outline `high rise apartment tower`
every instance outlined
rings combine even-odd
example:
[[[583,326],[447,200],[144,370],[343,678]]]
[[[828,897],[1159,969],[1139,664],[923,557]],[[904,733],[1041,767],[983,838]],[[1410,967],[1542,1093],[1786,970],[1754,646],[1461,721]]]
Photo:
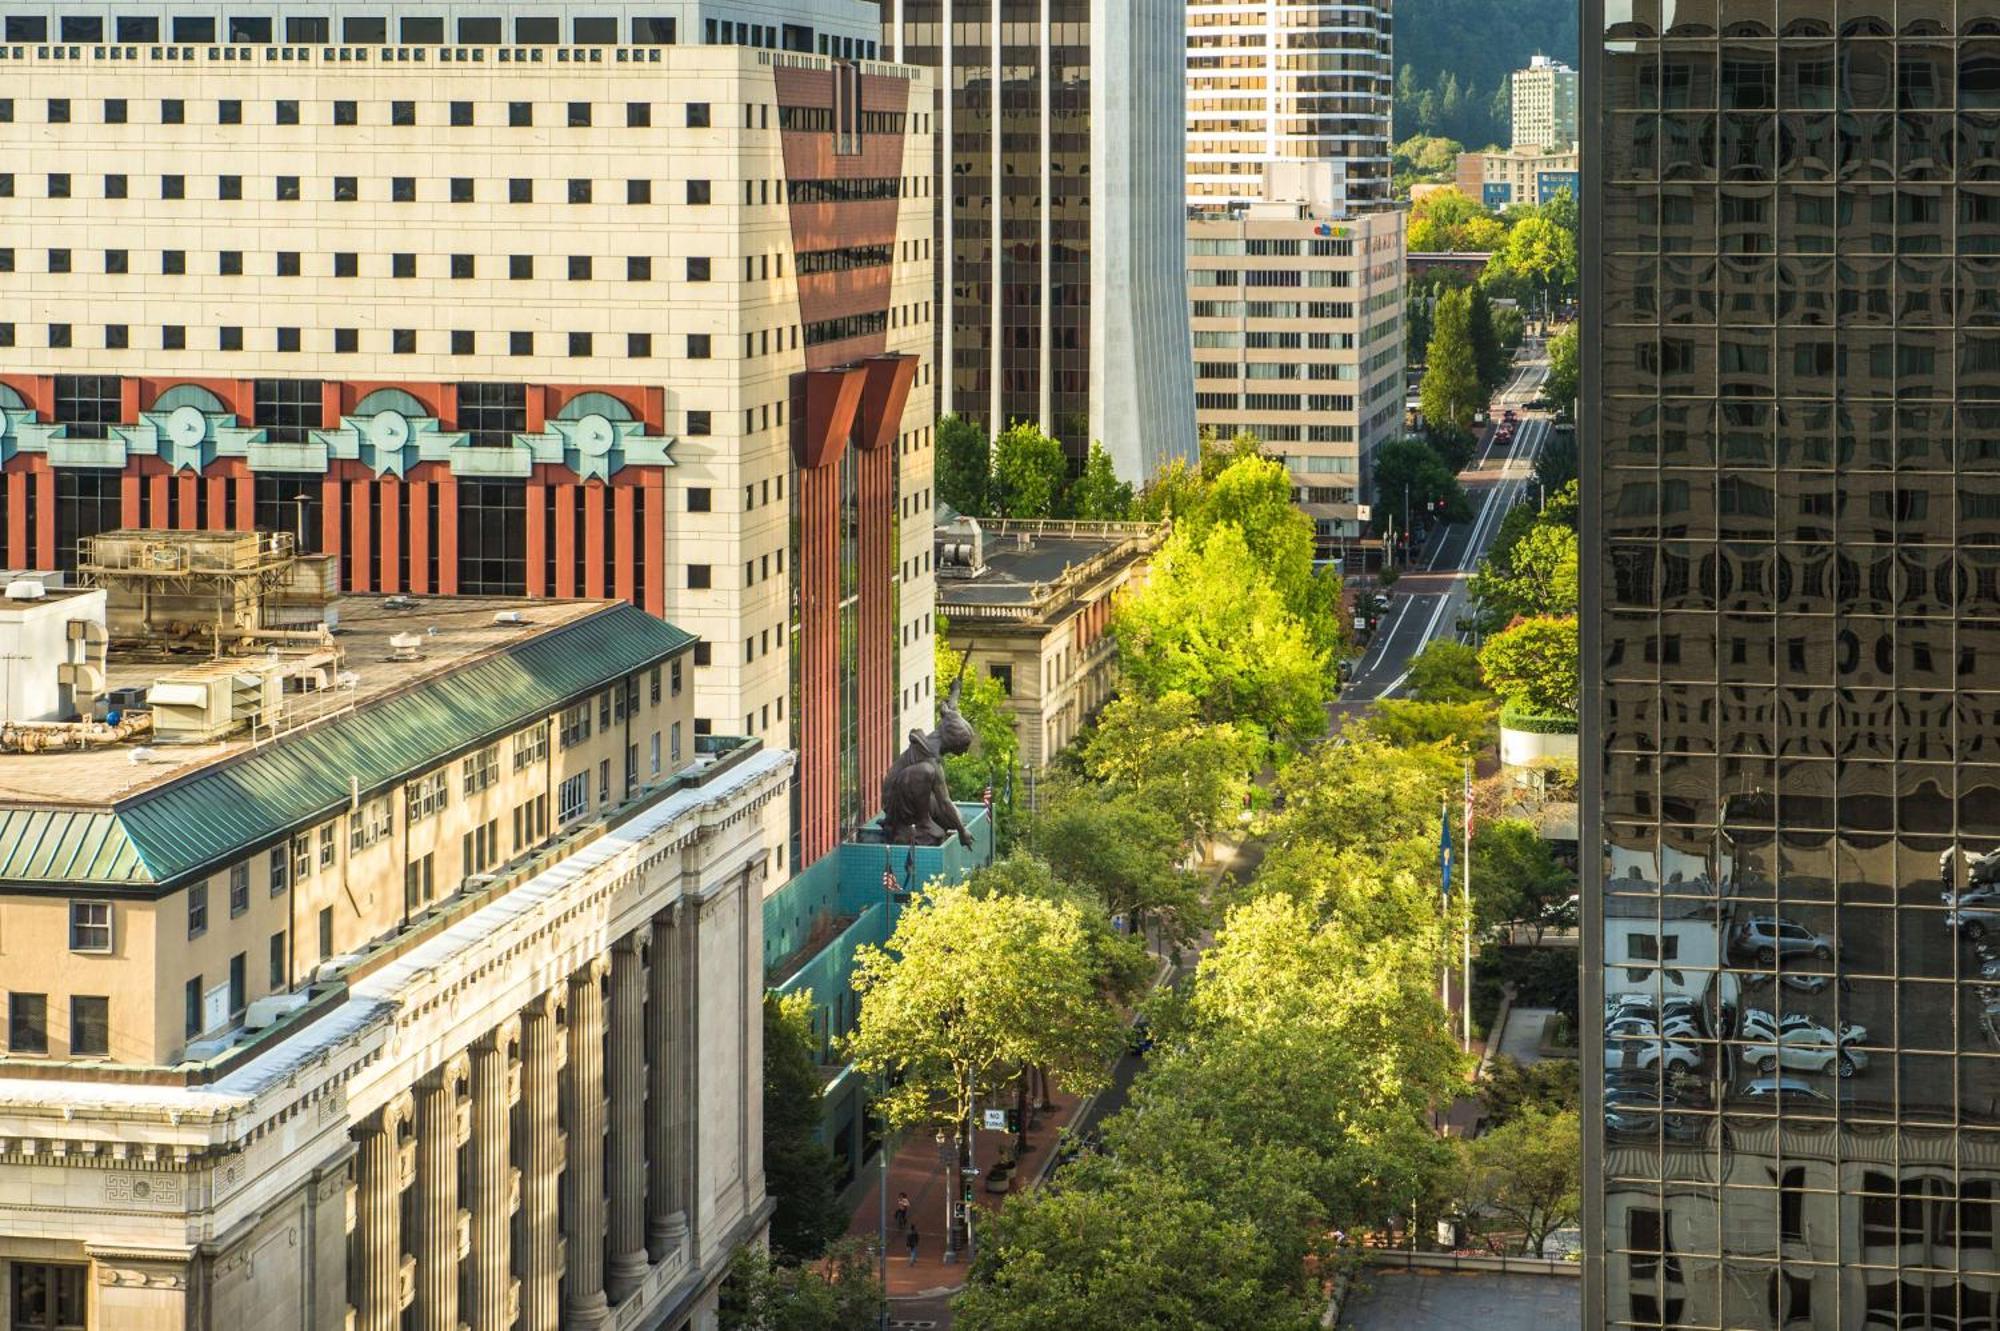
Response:
[[[1583,771],[1586,1326],[1854,1329],[1986,1326],[2000,1316],[2000,1007],[1991,945],[2000,932],[1987,855],[2000,847],[2000,280],[2000,8],[1987,0],[1664,4],[1590,0],[1584,7]]]
[[[1527,69],[1516,71],[1510,78],[1511,108],[1511,145],[1517,148],[1566,148],[1578,139],[1578,72],[1547,56],[1535,55]]]

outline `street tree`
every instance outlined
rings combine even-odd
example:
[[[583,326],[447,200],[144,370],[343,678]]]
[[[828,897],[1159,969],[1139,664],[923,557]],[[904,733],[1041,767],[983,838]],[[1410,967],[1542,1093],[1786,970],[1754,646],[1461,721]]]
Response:
[[[1325,731],[1324,703],[1332,687],[1328,659],[1303,621],[1286,606],[1269,573],[1251,553],[1241,528],[1225,523],[1212,529],[1200,545],[1179,529],[1162,545],[1146,587],[1122,600],[1114,616],[1123,674],[1130,688],[1149,698],[1180,691],[1193,699],[1205,721],[1252,725],[1284,749]]]
[[[948,412],[939,419],[935,435],[936,493],[938,499],[961,513],[977,517],[988,515],[990,500],[991,441],[977,423]]]
[[[1552,849],[1532,822],[1508,817],[1477,828],[1472,841],[1471,854],[1478,926],[1485,931],[1516,922],[1531,923],[1539,934],[1551,910],[1560,908],[1577,889],[1576,876],[1556,862]]]
[[[1225,441],[1211,430],[1201,435],[1199,451],[1200,474],[1203,480],[1212,484],[1225,471],[1238,462],[1262,458],[1262,442],[1253,431],[1245,429],[1238,431]]]
[[[1340,744],[1322,745],[1299,757],[1280,773],[1279,786],[1284,798],[1284,810],[1270,818],[1265,840],[1276,846],[1300,840],[1321,843],[1331,850],[1366,849],[1412,838],[1437,843],[1441,801],[1458,798],[1463,778],[1463,757],[1448,749],[1433,745],[1398,747],[1373,737]]]
[[[1107,703],[1081,745],[1082,768],[1091,778],[1114,789],[1128,791],[1170,816],[1187,848],[1214,841],[1238,816],[1258,761],[1259,741],[1233,724],[1204,721],[1192,695],[1172,689],[1157,697],[1124,692]]]
[[[1484,289],[1476,284],[1468,290],[1468,330],[1474,350],[1474,359],[1479,381],[1489,397],[1506,382],[1510,371],[1510,357],[1501,343],[1492,306]]]
[[[845,1043],[846,1054],[862,1074],[891,1079],[879,1103],[886,1119],[897,1128],[940,1122],[961,1136],[976,1099],[992,1096],[1029,1066],[1041,1067],[1065,1089],[1084,1095],[1104,1085],[1106,1060],[1117,1047],[1121,1022],[1098,988],[1096,959],[1079,906],[1016,895],[980,895],[962,885],[926,888],[904,909],[885,947],[863,946],[855,953],[853,985],[861,1000],[858,1024]]]
[[[782,1264],[754,1243],[738,1249],[730,1264],[729,1277],[724,1283],[718,1315],[719,1331],[876,1331],[888,1306],[871,1257],[857,1240],[839,1243],[822,1261],[803,1265]]]
[[[1578,249],[1575,234],[1545,216],[1531,215],[1518,220],[1508,231],[1504,249],[1496,256],[1509,269],[1533,281],[1543,296],[1544,309],[1557,291],[1575,285],[1578,271]]]
[[[1293,503],[1291,476],[1282,463],[1255,452],[1238,452],[1211,479],[1205,502],[1182,521],[1190,540],[1200,546],[1217,525],[1232,525],[1241,532],[1253,559],[1264,568],[1289,610],[1303,623],[1317,648],[1338,655],[1345,639],[1340,611],[1341,583],[1336,573],[1314,567],[1315,537],[1312,521]]]
[[[1206,922],[1199,878],[1178,865],[1182,852],[1180,830],[1169,813],[1133,791],[1110,794],[1091,784],[1050,780],[1032,825],[1032,844],[1058,876],[1093,893],[1111,917],[1124,919],[1132,932],[1143,936],[1149,926],[1157,927],[1162,944],[1177,948],[1192,942]]]
[[[1473,580],[1472,593],[1495,624],[1503,625],[1518,615],[1566,615],[1575,613],[1579,603],[1579,546],[1577,533],[1565,523],[1529,521],[1502,546],[1497,544]]]
[[[1429,702],[1412,699],[1385,698],[1377,700],[1369,729],[1394,745],[1440,744],[1470,756],[1489,746],[1493,742],[1496,710],[1490,699],[1482,698],[1456,702]]]
[[[1508,710],[1529,715],[1572,718],[1577,716],[1581,692],[1580,649],[1576,617],[1541,616],[1523,619],[1487,640],[1479,655],[1486,681]]]
[[[1018,848],[991,864],[974,870],[964,881],[974,897],[1005,896],[1022,897],[1075,908],[1084,932],[1084,941],[1091,958],[1090,973],[1103,1001],[1125,1006],[1138,998],[1153,971],[1153,964],[1136,938],[1114,929],[1110,914],[1095,891],[1060,876],[1046,860]]]
[[[1149,522],[1176,521],[1198,509],[1205,500],[1207,488],[1199,467],[1180,457],[1175,457],[1166,462],[1142,488],[1135,498],[1131,516],[1136,520]]]
[[[1518,305],[1495,305],[1492,316],[1495,333],[1503,350],[1510,352],[1521,346],[1525,335],[1525,318]]]
[[[989,492],[993,512],[1002,517],[1030,519],[1062,517],[1069,480],[1068,462],[1061,445],[1031,422],[1017,421],[998,437],[993,447],[993,468]]]
[[[1423,439],[1408,437],[1378,445],[1375,456],[1376,523],[1381,527],[1392,517],[1399,529],[1407,530],[1410,519],[1427,512],[1434,513],[1446,522],[1470,521],[1471,505],[1459,480],[1434,447]]]
[[[1118,478],[1111,459],[1099,441],[1093,441],[1082,472],[1070,486],[1068,506],[1072,517],[1085,520],[1124,520],[1130,516],[1134,501],[1133,485]]]
[[[1581,1214],[1580,1123],[1576,1110],[1552,1112],[1538,1106],[1524,1106],[1515,1117],[1471,1140],[1465,1149],[1465,1198],[1469,1214],[1480,1220],[1495,1218],[1522,1235],[1522,1255],[1542,1256],[1549,1234],[1576,1222]]]
[[[1429,193],[1412,206],[1408,235],[1408,249],[1414,253],[1469,253],[1492,252],[1504,244],[1506,237],[1505,225],[1478,201],[1453,188]]]
[[[1412,696],[1419,701],[1429,703],[1467,703],[1486,696],[1475,649],[1454,639],[1439,638],[1432,641],[1409,662],[1409,685]]]
[[[1549,339],[1547,345],[1549,368],[1543,394],[1562,412],[1571,413],[1580,394],[1580,350],[1578,326],[1571,322]]]
[[[1511,1120],[1528,1108],[1538,1108],[1550,1113],[1575,1112],[1580,1108],[1580,1068],[1575,1060],[1559,1058],[1539,1060],[1525,1064],[1506,1054],[1498,1054],[1487,1063],[1479,1080],[1478,1093],[1486,1126],[1493,1129]]]
[[[830,1151],[815,1139],[822,1111],[823,1080],[817,1063],[817,1044],[811,1032],[812,993],[803,991],[786,996],[767,991],[763,1007],[764,1041],[763,1122],[766,1183],[775,1206],[770,1225],[770,1247],[781,1261],[796,1262],[817,1258],[847,1227],[848,1218],[834,1190],[835,1163]]]
[[[1481,381],[1478,354],[1471,328],[1470,298],[1465,292],[1453,291],[1440,296],[1434,313],[1434,330],[1426,354],[1426,366],[1419,388],[1419,404],[1426,421],[1432,429],[1468,433],[1476,411],[1482,409],[1488,396]]]

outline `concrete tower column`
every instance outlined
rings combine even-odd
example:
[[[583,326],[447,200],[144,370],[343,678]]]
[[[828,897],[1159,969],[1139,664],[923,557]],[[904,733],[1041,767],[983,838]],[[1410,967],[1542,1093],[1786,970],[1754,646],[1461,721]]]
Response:
[[[602,981],[607,966],[600,956],[570,976],[568,984],[568,1071],[562,1082],[564,1119],[568,1127],[567,1160],[563,1183],[563,1211],[566,1222],[566,1290],[562,1325],[565,1330],[606,1326],[610,1315],[604,1285],[605,1256],[604,1189],[605,1180],[604,1011]]]
[[[611,951],[608,1090],[609,1097],[610,1221],[607,1291],[612,1301],[621,1301],[639,1286],[647,1271],[645,1124],[647,1079],[644,1020],[645,983],[640,936],[635,932],[618,940]]]
[[[558,1331],[561,1321],[559,1294],[562,1269],[558,1190],[565,1163],[565,1144],[558,1113],[562,1030],[557,1020],[557,995],[550,991],[533,1000],[521,1011],[522,1085],[521,1094],[522,1248],[517,1262],[521,1283],[521,1328],[525,1331]]]
[[[473,1045],[471,1055],[472,1119],[467,1204],[471,1214],[468,1296],[464,1316],[472,1331],[506,1331],[511,1324],[507,1312],[511,1279],[511,1218],[512,1166],[510,1162],[511,1129],[508,1084],[510,1048],[520,1039],[521,1022],[511,1017]]]

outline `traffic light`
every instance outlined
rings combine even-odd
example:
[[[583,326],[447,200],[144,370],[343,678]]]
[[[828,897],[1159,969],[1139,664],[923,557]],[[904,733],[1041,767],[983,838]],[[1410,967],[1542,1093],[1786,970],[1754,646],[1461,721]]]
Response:
[[[971,1183],[964,1184],[963,1199],[968,1206],[974,1201],[974,1190]]]
[[[1008,1108],[1006,1112],[1006,1130],[1011,1133],[1019,1134],[1020,1130],[1020,1111],[1016,1108]]]

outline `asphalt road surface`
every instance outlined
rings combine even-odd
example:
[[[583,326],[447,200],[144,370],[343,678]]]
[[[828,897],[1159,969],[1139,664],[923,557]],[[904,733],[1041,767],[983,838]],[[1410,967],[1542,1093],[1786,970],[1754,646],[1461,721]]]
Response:
[[[1495,450],[1489,439],[1477,458],[1460,474],[1474,512],[1473,521],[1434,528],[1391,590],[1392,602],[1340,699],[1329,707],[1336,727],[1346,716],[1363,714],[1378,699],[1396,696],[1407,682],[1409,662],[1434,639],[1468,637],[1457,630],[1457,620],[1466,613],[1471,575],[1490,547],[1507,512],[1534,491],[1534,464],[1552,426],[1549,416],[1522,411],[1514,445],[1509,449]],[[1545,359],[1518,364],[1511,382],[1495,397],[1496,409],[1520,408],[1539,395],[1548,370]]]

